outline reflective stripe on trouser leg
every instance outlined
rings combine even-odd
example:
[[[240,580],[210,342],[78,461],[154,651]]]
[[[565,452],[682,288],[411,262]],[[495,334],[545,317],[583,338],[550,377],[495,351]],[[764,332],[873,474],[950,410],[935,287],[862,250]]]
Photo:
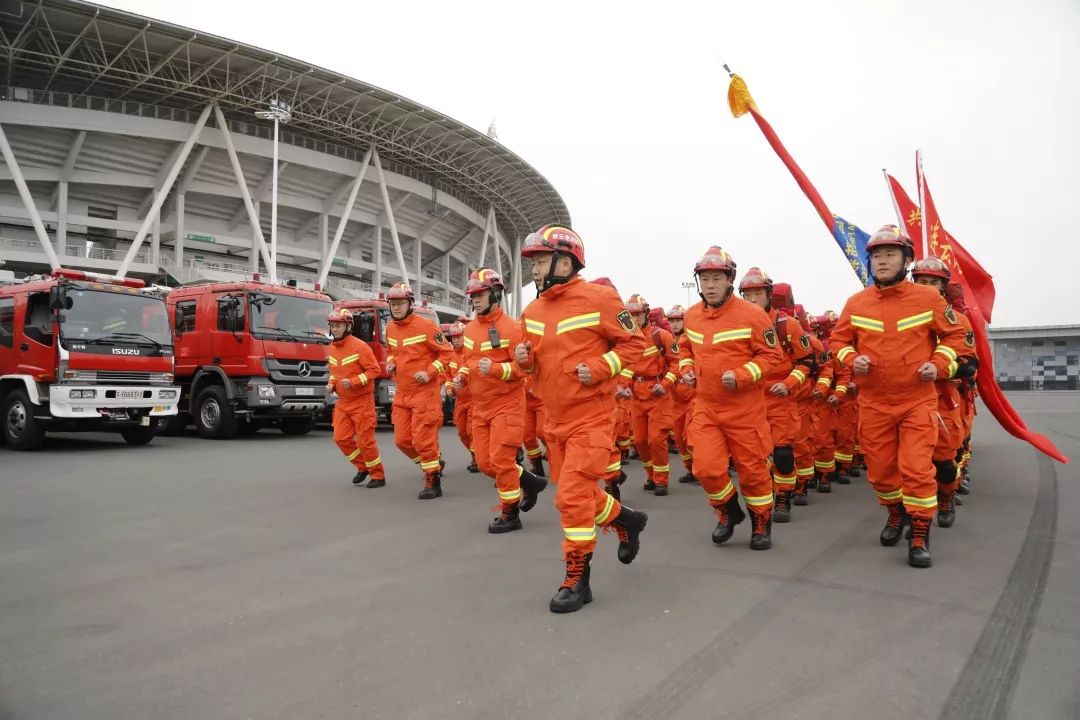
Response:
[[[564,529],[563,549],[564,557],[577,556],[593,552],[596,543],[595,529],[598,519],[609,523],[619,512],[621,506],[603,491],[600,482],[603,478],[609,461],[611,444],[614,434],[614,424],[610,417],[583,426],[571,427],[550,424],[545,427],[551,461],[552,473],[558,480],[554,502],[560,514],[561,525]]]

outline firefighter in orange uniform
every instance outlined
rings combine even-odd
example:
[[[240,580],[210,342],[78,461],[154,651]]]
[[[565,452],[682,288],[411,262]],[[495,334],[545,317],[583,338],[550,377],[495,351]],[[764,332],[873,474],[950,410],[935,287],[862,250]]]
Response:
[[[822,386],[818,383],[823,380],[825,386],[831,386],[833,366],[822,342],[811,330],[811,325],[800,305],[799,310],[802,326],[809,340],[814,360],[811,373],[806,384],[799,389],[797,395],[797,405],[800,424],[796,437],[795,450],[796,488],[792,499],[794,505],[805,506],[809,504],[807,493],[808,488],[816,487],[815,478],[814,434],[813,418],[814,409],[820,399],[812,394]]]
[[[472,418],[472,437],[476,458],[481,471],[495,480],[500,500],[500,514],[488,526],[489,533],[499,534],[521,529],[520,512],[526,512],[534,506],[547,481],[532,474],[517,463],[516,456],[523,443],[525,405],[524,372],[514,364],[513,350],[524,338],[519,324],[502,311],[504,284],[496,270],[482,268],[471,272],[466,289],[476,315],[464,329],[464,364],[455,378],[455,388],[470,388],[475,402]]]
[[[957,357],[958,367],[953,379],[940,379],[936,381],[938,396],[938,413],[941,418],[937,441],[931,458],[935,468],[938,491],[937,523],[941,528],[949,528],[955,523],[955,495],[959,481],[957,468],[964,452],[966,408],[961,393],[962,385],[976,376],[978,361],[974,355],[966,356],[962,355]],[[917,261],[912,266],[911,275],[915,283],[932,287],[944,295],[952,275],[945,263],[936,257],[930,256]],[[967,317],[950,304],[955,316],[965,333],[965,346],[974,349],[974,333]]]
[[[388,349],[387,370],[396,379],[396,392],[392,408],[392,419],[397,447],[415,463],[419,465],[424,474],[424,485],[418,495],[419,499],[430,499],[442,496],[441,480],[443,464],[437,435],[443,419],[441,394],[442,380],[453,360],[452,350],[438,326],[432,321],[417,315],[413,310],[414,294],[406,283],[396,283],[387,293],[392,319],[386,333]]]
[[[771,547],[773,495],[768,456],[772,450],[762,380],[785,362],[772,321],[761,308],[733,295],[736,265],[727,252],[713,245],[696,263],[694,270],[702,301],[686,311],[684,353],[684,377],[696,384],[697,392],[688,431],[695,474],[719,520],[711,538],[719,545],[730,539],[736,526],[745,519],[736,488],[728,473],[729,457],[733,459],[741,489],[752,519],[751,549],[765,550]]]
[[[773,305],[774,295],[773,281],[762,269],[753,267],[745,274],[739,285],[739,291],[743,298],[763,309],[768,315],[784,355],[784,361],[773,368],[764,378],[766,413],[772,441],[772,457],[774,492],[775,496],[773,517],[776,522],[784,523],[790,520],[792,497],[797,485],[794,445],[799,423],[795,393],[807,382],[813,363],[810,341],[796,319],[779,312]]]
[[[976,409],[976,400],[978,393],[976,378],[977,370],[975,376],[966,378],[959,382],[960,396],[963,409],[963,442],[958,461],[957,474],[959,482],[957,488],[957,493],[965,495],[970,492],[969,477],[968,470],[971,458],[971,437]],[[967,315],[967,310],[963,287],[960,283],[951,281],[947,284],[945,298],[958,314]],[[974,332],[970,337],[974,345]]]
[[[456,388],[453,379],[464,365],[463,341],[465,325],[459,321],[452,324],[446,332],[455,358],[450,362],[448,370],[448,378],[444,384],[446,392],[452,394],[455,400],[453,420],[460,440],[465,448],[470,454],[471,461],[466,470],[471,473],[476,473],[480,472],[473,449],[471,427],[473,405],[471,393],[468,387]]]
[[[860,391],[860,443],[867,465],[867,475],[881,504],[888,509],[888,519],[879,539],[884,546],[896,545],[907,521],[911,525],[908,560],[912,567],[930,567],[932,563],[929,539],[930,526],[937,506],[937,485],[931,456],[938,437],[937,393],[933,381],[956,376],[959,356],[971,354],[965,343],[965,331],[952,309],[935,289],[905,281],[909,265],[914,259],[914,245],[894,226],[885,226],[871,237],[866,247],[875,284],[849,298],[832,336],[837,359],[856,376]]]
[[[532,275],[541,294],[522,312],[522,327],[527,340],[515,348],[515,360],[524,371],[534,375],[534,390],[544,403],[546,415],[545,429],[553,480],[557,482],[556,502],[565,536],[562,544],[566,574],[549,607],[554,613],[574,612],[591,600],[590,565],[596,542],[596,527],[614,526],[619,538],[618,558],[628,564],[637,555],[647,516],[619,503],[599,487],[610,461],[611,447],[615,433],[613,380],[625,366],[636,363],[647,345],[615,292],[585,281],[578,275],[585,263],[583,242],[573,230],[558,226],[546,226],[526,238],[521,254],[532,261]]]
[[[650,324],[648,304],[640,294],[632,294],[625,307],[648,342],[640,361],[626,367],[631,376],[628,386],[632,393],[631,416],[635,446],[647,476],[644,489],[660,496],[668,495],[668,480],[670,468],[668,443],[673,423],[673,403],[671,391],[678,377],[679,349],[673,336],[665,330]]]
[[[607,467],[603,479],[604,490],[617,500],[621,499],[620,487],[628,477],[622,469],[624,452],[623,446],[629,447],[631,443],[631,428],[630,409],[632,393],[629,387],[633,374],[630,368],[624,367],[620,374],[608,381],[614,385],[615,407],[613,418],[615,426],[615,433]],[[602,277],[589,281],[593,284],[608,288],[622,301],[616,288],[610,278]]]
[[[814,462],[814,476],[807,487],[816,488],[819,493],[829,493],[836,468],[835,459],[837,415],[836,408],[846,390],[847,382],[840,377],[841,366],[837,363],[829,345],[834,320],[827,314],[815,318],[813,322],[814,331],[825,349],[820,364],[828,370],[820,373],[810,394],[814,402],[811,409],[811,423],[813,430]]]
[[[687,426],[694,396],[694,387],[688,383],[680,376],[672,389],[673,410],[672,434],[686,473],[678,479],[680,483],[696,483],[693,473],[692,464],[693,456],[687,441]],[[684,336],[685,307],[676,304],[667,312],[667,318],[672,327],[672,333],[676,343],[680,344]],[[686,362],[686,358],[680,358],[680,364]],[[680,374],[685,366],[681,365],[678,369]]]
[[[352,484],[359,485],[370,475],[369,488],[377,488],[385,485],[384,469],[375,436],[377,420],[374,398],[375,383],[381,372],[379,363],[368,344],[352,335],[353,317],[348,309],[335,309],[329,314],[328,323],[333,340],[328,350],[328,363],[330,367],[330,377],[326,389],[338,395],[333,414],[334,441],[356,469]]]

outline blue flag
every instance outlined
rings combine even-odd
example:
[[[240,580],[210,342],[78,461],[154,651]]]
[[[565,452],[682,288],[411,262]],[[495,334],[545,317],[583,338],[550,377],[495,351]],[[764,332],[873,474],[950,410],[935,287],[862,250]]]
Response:
[[[850,265],[862,283],[866,288],[873,282],[872,277],[866,264],[867,253],[866,248],[870,235],[855,225],[833,214],[833,235],[847,259]]]

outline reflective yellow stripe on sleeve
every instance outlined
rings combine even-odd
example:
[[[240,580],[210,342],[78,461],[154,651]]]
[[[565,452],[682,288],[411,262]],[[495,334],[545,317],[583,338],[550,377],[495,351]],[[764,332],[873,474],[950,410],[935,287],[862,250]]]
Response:
[[[760,380],[762,376],[762,371],[756,362],[751,361],[744,364],[743,367],[750,372],[753,382],[756,382]]]
[[[618,375],[622,370],[622,362],[619,356],[614,351],[610,351],[602,356],[609,367],[611,371],[611,377]]]

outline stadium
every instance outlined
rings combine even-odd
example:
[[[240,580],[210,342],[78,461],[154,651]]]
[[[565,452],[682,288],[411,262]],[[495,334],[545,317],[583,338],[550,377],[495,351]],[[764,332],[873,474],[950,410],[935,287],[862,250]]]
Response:
[[[467,311],[463,290],[469,270],[481,265],[497,267],[517,290],[524,286],[517,248],[527,233],[546,223],[570,224],[569,212],[556,190],[533,167],[498,142],[492,130],[486,135],[393,92],[269,51],[110,8],[71,0],[45,0],[0,5],[0,42],[7,69],[0,81],[0,256],[6,272],[35,273],[54,265],[136,277],[166,285],[261,276],[307,288],[318,286],[336,299],[369,298],[402,279],[447,321]],[[521,310],[521,292],[510,292],[509,310]]]

